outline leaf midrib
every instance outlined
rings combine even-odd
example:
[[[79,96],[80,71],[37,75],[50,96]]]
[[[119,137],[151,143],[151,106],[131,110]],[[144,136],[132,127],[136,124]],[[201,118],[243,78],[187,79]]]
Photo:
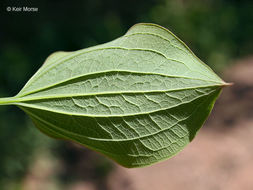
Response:
[[[166,108],[155,110],[148,112],[138,112],[125,115],[124,114],[120,115],[105,115],[99,114],[101,115],[89,114],[80,114],[72,112],[66,112],[58,110],[49,109],[45,107],[36,105],[28,104],[20,102],[16,102],[15,105],[20,106],[27,107],[35,109],[43,110],[56,113],[67,115],[81,116],[88,117],[94,117],[92,118],[101,117],[99,118],[103,117],[107,118],[116,117],[127,117],[140,115],[144,115],[166,110],[169,109],[182,105],[189,103],[197,99],[212,93],[213,92],[219,89],[219,87],[217,87],[213,90],[209,91],[209,93],[204,93],[203,95],[197,96],[197,97],[190,100],[191,101],[186,101],[179,104],[177,104],[173,106]]]
[[[215,86],[216,85],[225,85],[225,83],[221,83],[217,81],[201,79],[202,78],[196,78],[184,76],[176,75],[168,75],[161,73],[143,72],[127,70],[104,70],[106,71],[101,71],[90,73],[88,73],[69,78],[65,80],[62,80],[57,83],[52,84],[26,93],[24,94],[17,95],[17,97],[21,98],[22,97],[42,92],[50,89],[54,87],[59,86],[62,84],[67,83],[69,82],[71,85],[71,81],[78,80],[76,79],[87,77],[99,75],[115,73],[124,73],[140,75],[151,75],[164,77],[171,78],[179,78],[195,80],[203,81],[208,82],[213,82]]]
[[[16,103],[19,103],[31,101],[45,100],[50,99],[59,99],[66,98],[79,97],[98,96],[117,95],[134,94],[142,94],[147,95],[145,94],[160,93],[175,92],[180,91],[196,89],[221,87],[224,85],[218,84],[214,85],[196,86],[189,87],[177,88],[166,90],[157,90],[137,91],[133,91],[135,90],[127,91],[106,91],[98,92],[86,93],[62,94],[56,94],[49,96],[51,95],[35,96],[19,97],[15,97]]]

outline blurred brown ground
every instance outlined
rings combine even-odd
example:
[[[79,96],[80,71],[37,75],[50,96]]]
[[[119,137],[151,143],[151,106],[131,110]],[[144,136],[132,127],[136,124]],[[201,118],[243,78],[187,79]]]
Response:
[[[46,163],[39,161],[35,162],[23,183],[24,190],[29,190],[50,189],[54,190],[58,189],[75,190],[176,190],[253,190],[253,84],[253,57],[243,60],[239,61],[230,68],[225,71],[222,78],[227,82],[234,82],[233,86],[224,89],[215,106],[208,120],[193,141],[184,150],[174,157],[166,161],[145,168],[131,169],[127,169],[115,164],[114,168],[104,180],[99,182],[94,180],[91,167],[93,162],[102,159],[96,153],[90,152],[90,156],[87,160],[87,153],[83,149],[72,144],[72,149],[77,148],[80,156],[79,160],[76,164],[76,168],[70,167],[71,170],[67,170],[67,174],[71,175],[75,173],[84,173],[84,177],[79,179],[79,182],[75,182],[68,186],[59,188],[52,179],[53,173],[57,172],[57,163],[53,163],[50,159]],[[43,157],[48,160],[48,155]]]

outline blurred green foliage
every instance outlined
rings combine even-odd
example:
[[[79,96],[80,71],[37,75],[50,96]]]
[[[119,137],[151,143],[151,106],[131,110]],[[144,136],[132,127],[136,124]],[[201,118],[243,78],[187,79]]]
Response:
[[[253,5],[252,0],[247,1],[227,0],[136,0],[123,1],[109,0],[105,1],[99,0],[72,1],[62,0],[29,1],[9,0],[2,3],[1,11],[0,36],[0,97],[15,95],[43,63],[47,56],[56,51],[72,51],[107,42],[122,35],[134,24],[140,22],[150,22],[159,24],[171,30],[181,39],[205,62],[218,72],[222,71],[232,60],[251,55],[253,48]],[[50,147],[50,142],[56,143],[37,131],[32,125],[29,119],[18,109],[14,107],[0,107],[0,187],[4,187],[5,181],[19,181],[25,173],[32,159],[34,150],[44,146]],[[39,8],[39,12],[30,13],[20,12],[6,12],[6,6],[31,6]]]

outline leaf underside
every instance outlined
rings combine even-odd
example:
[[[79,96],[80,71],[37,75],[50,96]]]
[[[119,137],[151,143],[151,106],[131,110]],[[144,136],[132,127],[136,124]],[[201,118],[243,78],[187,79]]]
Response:
[[[222,88],[226,84],[207,66],[200,61],[181,40],[165,28],[152,24],[136,24],[123,36],[108,43],[74,52],[58,52],[51,55],[37,72],[28,82],[18,95],[14,97],[12,102],[26,112],[32,119],[34,123],[41,131],[50,136],[74,141],[103,154],[126,167],[143,167],[167,159],[182,150],[194,137],[208,116]]]

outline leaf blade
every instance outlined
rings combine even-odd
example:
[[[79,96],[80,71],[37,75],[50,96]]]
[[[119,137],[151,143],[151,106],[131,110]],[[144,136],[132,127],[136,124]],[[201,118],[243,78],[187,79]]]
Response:
[[[136,24],[125,35],[111,42],[75,52],[61,52],[51,55],[40,69],[28,82],[16,97],[16,104],[30,116],[37,127],[43,132],[56,138],[61,138],[74,141],[94,150],[98,151],[126,167],[141,167],[155,163],[173,156],[185,147],[194,137],[210,113],[216,99],[221,91],[222,87],[226,85],[211,69],[200,61],[185,44],[172,33],[165,28],[152,24]]]

